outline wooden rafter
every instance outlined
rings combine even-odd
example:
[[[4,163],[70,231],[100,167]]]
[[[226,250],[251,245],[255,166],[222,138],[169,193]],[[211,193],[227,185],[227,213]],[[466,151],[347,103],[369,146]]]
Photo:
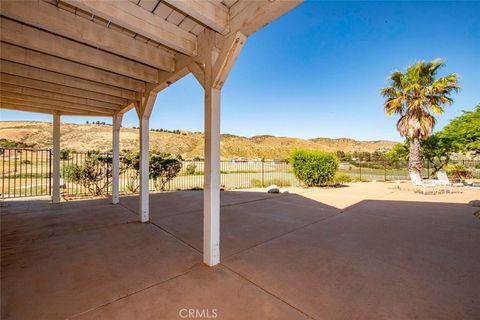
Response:
[[[79,63],[111,72],[115,72],[131,78],[154,83],[158,81],[158,70],[134,61],[109,53],[94,48],[29,26],[8,19],[0,18],[2,30],[0,34],[0,38],[3,42],[7,42],[16,45],[73,61]]]
[[[90,116],[95,116],[106,117],[110,116],[101,113],[93,112],[78,110],[73,110],[66,108],[61,108],[49,107],[41,106],[33,104],[33,105],[26,102],[15,103],[3,102],[0,97],[0,109],[5,109],[23,111],[38,113],[42,113],[53,114],[54,112],[58,112],[62,115],[83,116],[85,115]]]
[[[34,103],[39,104],[45,107],[51,106],[68,108],[71,110],[81,110],[102,113],[102,114],[113,115],[115,110],[111,109],[101,108],[100,107],[83,104],[79,104],[62,101],[49,98],[36,97],[34,96],[8,92],[4,91],[0,91],[0,95],[2,100],[6,102],[10,102],[14,103],[20,101]],[[4,99],[16,100],[14,101],[8,101]]]
[[[155,47],[134,39],[127,34],[115,31],[106,27],[90,21],[66,10],[61,9],[51,4],[42,1],[28,0],[20,1],[6,1],[2,3],[2,15],[30,24],[60,35],[131,59],[167,71],[173,71],[174,65],[174,59],[172,54],[164,49]]]
[[[60,85],[63,87],[68,87],[75,88],[78,90],[84,90],[91,95],[97,93],[105,97],[108,100],[96,99],[102,101],[110,101],[120,104],[125,104],[127,100],[135,100],[135,92],[133,91],[120,88],[71,76],[41,69],[5,60],[0,60],[0,68],[2,73],[29,79],[36,80],[45,84],[46,85],[50,83]]]
[[[216,1],[208,0],[163,0],[166,2],[180,10],[214,30],[222,34],[225,34],[229,32],[228,23],[229,12],[227,7]]]
[[[106,1],[100,0],[91,0],[87,1],[75,0],[64,0],[64,2],[98,16],[130,30],[160,43],[175,50],[191,56],[196,55],[196,36],[164,20],[160,17],[127,0]]]
[[[102,102],[110,103],[116,105],[123,105],[127,104],[128,100],[100,93],[78,89],[74,87],[69,87],[52,83],[31,79],[9,74],[4,73],[0,73],[0,82],[3,84],[8,84],[13,85],[40,90],[53,93],[61,93],[67,95],[81,98],[85,98]]]
[[[260,29],[277,18],[300,4],[304,0],[257,0],[253,1],[241,0],[235,3],[230,9],[230,32],[240,32],[247,36]]]
[[[145,83],[141,81],[103,70],[67,60],[38,52],[1,42],[0,47],[0,55],[2,59],[39,68],[80,78],[110,85],[142,93],[145,89]]]
[[[94,100],[83,97],[79,97],[68,95],[63,92],[55,92],[47,91],[25,87],[1,82],[1,91],[6,92],[12,93],[16,94],[27,95],[34,97],[44,98],[49,99],[71,103],[80,105],[84,105],[98,108],[103,109],[117,110],[120,106],[106,102]]]

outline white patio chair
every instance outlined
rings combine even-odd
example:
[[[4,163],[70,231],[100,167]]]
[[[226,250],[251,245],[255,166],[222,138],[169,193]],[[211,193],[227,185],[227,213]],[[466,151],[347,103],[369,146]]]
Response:
[[[441,170],[436,173],[437,179],[437,184],[439,187],[443,187],[445,194],[447,191],[447,187],[449,191],[451,193],[452,193],[453,187],[464,187],[464,184],[462,183],[452,183],[449,179],[445,171]]]
[[[438,184],[437,184],[436,180],[432,180],[428,179],[424,180],[421,178],[419,173],[410,173],[410,175],[411,183],[415,186],[422,188],[423,195],[427,194],[428,188],[431,188],[434,193],[436,193]]]

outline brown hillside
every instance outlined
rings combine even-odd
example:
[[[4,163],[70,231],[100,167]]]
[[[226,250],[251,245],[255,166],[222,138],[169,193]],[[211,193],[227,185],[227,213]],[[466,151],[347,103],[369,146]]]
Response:
[[[375,141],[360,141],[344,138],[337,139],[319,138],[307,140],[297,138],[266,136],[256,136],[249,138],[227,134],[223,134],[221,142],[221,154],[224,159],[243,157],[253,159],[259,158],[274,159],[282,159],[287,158],[290,151],[295,148],[318,149],[329,151],[342,150],[346,152],[383,150],[390,149],[396,142],[383,140]],[[97,150],[106,151],[111,149],[111,126],[107,125],[65,124],[61,125],[61,148],[71,148],[77,151]],[[187,159],[203,156],[203,134],[188,132],[177,134],[162,132],[150,132],[150,148],[175,154],[180,154]],[[50,147],[52,138],[51,124],[47,122],[0,122],[0,138],[32,144],[38,147]],[[121,149],[128,149],[133,150],[138,149],[138,129],[121,128]]]

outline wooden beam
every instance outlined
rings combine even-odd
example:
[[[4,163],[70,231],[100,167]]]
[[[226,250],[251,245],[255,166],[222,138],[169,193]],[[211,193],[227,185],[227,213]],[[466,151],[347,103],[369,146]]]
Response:
[[[204,73],[205,77],[204,84],[205,99],[204,118],[205,141],[204,154],[204,190],[203,213],[203,262],[210,266],[214,266],[220,262],[220,165],[220,121],[221,99],[221,90],[212,86],[215,80],[214,68],[215,64],[219,62],[217,53],[219,52],[215,46],[215,34],[210,31],[206,31],[202,36],[201,56],[204,64]]]
[[[105,102],[67,95],[62,92],[52,92],[36,89],[5,83],[1,83],[1,91],[29,96],[49,99],[81,105],[89,106],[99,108],[100,110],[103,109],[117,110],[120,106],[113,104]]]
[[[196,55],[196,36],[188,32],[135,4],[127,0],[106,1],[102,0],[91,0],[87,1],[75,0],[63,0],[72,5],[116,24],[185,54],[192,56]]]
[[[141,222],[145,222],[149,221],[149,187],[148,189],[149,178],[149,119],[156,99],[157,93],[152,91],[140,97],[135,103],[137,114],[139,118],[140,130],[140,156],[139,165],[140,185],[139,208],[139,219]]]
[[[58,93],[63,93],[61,94],[82,98],[86,98],[97,101],[110,103],[116,105],[123,105],[127,104],[128,100],[95,92],[89,91],[42,81],[22,77],[4,73],[0,73],[0,83],[7,84],[42,90],[47,92]]]
[[[212,72],[214,76],[212,84],[212,88],[221,89],[226,79],[238,56],[246,41],[246,36],[239,32],[237,32],[226,39],[214,65]]]
[[[23,0],[21,1],[8,1],[2,2],[2,15],[24,22],[49,31],[56,34],[117,54],[166,71],[173,71],[174,65],[174,60],[173,55],[166,50],[161,48],[156,48],[143,42],[136,40],[127,34],[115,31],[86,19],[68,11],[59,8],[43,1],[33,0]]]
[[[10,61],[64,74],[79,78],[102,83],[142,93],[145,89],[145,83],[141,81],[103,70],[41,53],[2,42],[0,45],[0,53],[1,59]]]
[[[188,69],[194,76],[203,88],[205,88],[205,74],[204,70],[198,63],[194,62],[188,65]]]
[[[0,60],[0,70],[4,76],[7,74],[39,81],[45,84],[56,84],[65,87],[75,88],[89,92],[101,94],[99,96],[95,96],[97,100],[110,102],[120,104],[125,104],[127,100],[131,100],[135,99],[135,92],[117,87],[107,85],[62,74],[55,72],[44,70],[29,66],[5,60]]]
[[[300,4],[304,0],[262,0],[250,1],[238,0],[230,9],[230,32],[240,32],[247,36],[248,36],[255,32]]]
[[[143,81],[154,83],[158,81],[158,70],[156,69],[128,59],[87,46],[78,42],[74,41],[7,19],[1,18],[0,22],[2,30],[0,34],[0,39],[5,42],[45,53],[73,61],[112,72]]]
[[[2,101],[7,102],[15,103],[21,101],[34,103],[40,105],[40,107],[46,107],[51,106],[59,108],[65,108],[71,111],[74,110],[79,110],[81,114],[83,110],[86,111],[109,115],[113,115],[116,110],[94,107],[90,106],[71,103],[52,99],[32,96],[16,93],[12,93],[4,91],[0,91]]]
[[[101,113],[85,111],[72,110],[68,108],[63,108],[52,106],[47,105],[43,105],[35,103],[22,101],[16,101],[12,99],[5,99],[10,101],[8,102],[2,100],[5,100],[0,97],[0,108],[5,109],[23,111],[41,113],[51,114],[56,111],[61,113],[63,115],[89,116],[99,116],[104,117],[109,116]]]
[[[168,3],[174,7],[197,20],[203,24],[220,33],[225,34],[229,32],[228,23],[229,13],[228,8],[219,2],[208,0],[164,0],[163,2]]]
[[[29,106],[24,105],[20,105],[9,103],[1,102],[0,100],[0,109],[17,110],[17,111],[32,112],[37,113],[52,114],[56,110]],[[66,112],[68,113],[61,112],[61,114],[65,114],[72,115],[74,114]]]

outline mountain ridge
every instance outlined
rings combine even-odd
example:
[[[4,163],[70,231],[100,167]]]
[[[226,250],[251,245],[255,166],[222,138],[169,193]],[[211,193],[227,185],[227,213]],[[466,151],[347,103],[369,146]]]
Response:
[[[296,148],[315,149],[329,151],[341,150],[346,152],[361,151],[373,152],[379,150],[384,151],[390,149],[399,142],[386,140],[363,141],[350,138],[332,138],[320,137],[309,139],[290,137],[278,137],[270,135],[259,135],[248,137],[224,133],[221,140],[221,155],[223,159],[240,158],[258,159],[262,158],[269,159],[283,159],[287,158],[291,150]],[[82,152],[94,149],[95,150],[106,151],[111,150],[111,125],[93,124],[81,124],[61,123],[61,147],[73,149]],[[186,159],[203,156],[204,133],[184,131],[177,133],[150,131],[150,149],[182,155]],[[36,121],[0,121],[0,138],[26,143],[41,148],[51,147],[51,123]],[[122,127],[120,135],[122,150],[138,150],[138,129]]]

